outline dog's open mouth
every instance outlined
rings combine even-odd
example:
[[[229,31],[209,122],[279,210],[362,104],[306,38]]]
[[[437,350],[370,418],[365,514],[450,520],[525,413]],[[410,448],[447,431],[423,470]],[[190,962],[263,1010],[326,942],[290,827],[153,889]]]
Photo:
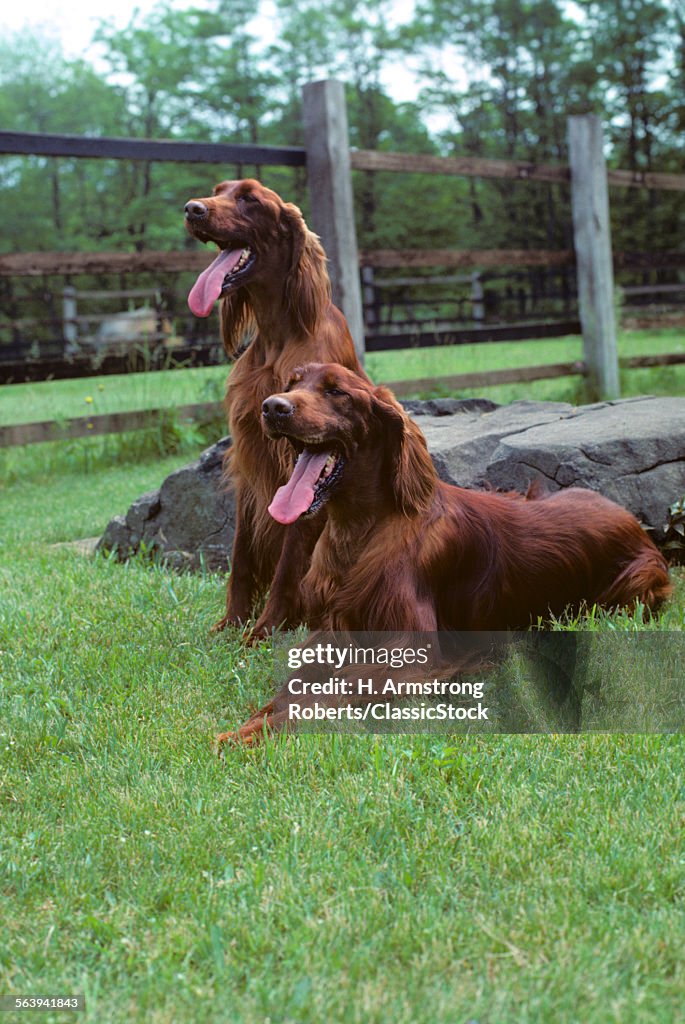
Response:
[[[327,500],[340,478],[344,467],[344,459],[340,453],[329,450],[315,450],[305,447],[299,455],[290,480],[277,491],[268,510],[274,519],[283,524],[292,523],[301,516],[309,516],[317,512]]]
[[[199,276],[188,297],[188,304],[192,312],[199,317],[208,317],[216,300],[221,296],[240,286],[250,274],[254,266],[256,258],[252,249],[247,245],[240,248],[230,249],[222,249],[213,262]]]

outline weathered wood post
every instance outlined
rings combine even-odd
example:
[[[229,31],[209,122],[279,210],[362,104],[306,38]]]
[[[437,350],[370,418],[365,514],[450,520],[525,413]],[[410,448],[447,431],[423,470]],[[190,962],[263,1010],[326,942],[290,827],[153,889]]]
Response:
[[[474,323],[474,327],[482,327],[484,322],[485,315],[484,298],[484,292],[481,279],[481,275],[479,271],[474,271],[471,276],[471,295],[472,317]]]
[[[308,83],[303,90],[303,113],[308,185],[310,199],[312,227],[320,236],[328,257],[334,301],[345,314],[360,360],[365,359],[364,328],[354,213],[346,106],[343,83],[332,80]]]
[[[363,313],[365,329],[372,331],[376,327],[377,313],[377,303],[376,290],[374,286],[374,270],[373,266],[364,266],[361,271],[361,275],[363,292]]]
[[[75,287],[71,286],[65,286],[63,290],[63,337],[68,349],[71,351],[77,347],[78,339],[77,300],[77,292]]]
[[[579,115],[568,118],[568,133],[571,176],[571,193],[580,316],[589,386],[595,397],[612,399],[620,396],[614,303],[614,284],[606,165],[604,157],[602,123],[596,115]]]

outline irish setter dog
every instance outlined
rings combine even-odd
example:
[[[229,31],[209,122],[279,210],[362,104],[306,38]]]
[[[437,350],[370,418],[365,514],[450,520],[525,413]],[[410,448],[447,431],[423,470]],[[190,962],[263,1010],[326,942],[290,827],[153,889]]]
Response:
[[[526,495],[468,490],[439,480],[420,430],[385,387],[376,387],[347,368],[329,363],[308,366],[294,374],[285,390],[264,400],[262,414],[265,433],[273,439],[286,439],[299,456],[289,482],[277,490],[270,505],[270,515],[282,525],[328,513],[309,568],[301,583],[297,615],[316,629],[348,631],[486,631],[527,628],[533,621],[586,605],[656,608],[671,592],[667,563],[631,513],[591,490],[571,488],[554,493]],[[238,732],[218,738],[253,742],[264,730],[287,726],[288,691],[285,686],[267,706],[256,713]]]
[[[213,262],[198,278],[187,299],[194,315],[208,317],[216,300],[220,300],[222,339],[227,354],[232,357],[244,347],[230,373],[225,404],[232,441],[227,468],[236,488],[237,516],[225,615],[214,628],[244,624],[250,617],[256,600],[271,586],[269,600],[254,628],[254,635],[265,635],[280,625],[294,625],[293,610],[299,585],[306,571],[313,546],[323,526],[323,519],[284,526],[269,515],[267,509],[275,490],[288,479],[293,466],[292,448],[285,439],[275,444],[266,440],[259,426],[263,401],[271,394],[284,388],[296,366],[309,361],[335,361],[362,373],[344,316],[332,303],[325,254],[317,237],[307,228],[299,209],[253,179],[220,182],[210,197],[190,200],[185,207],[186,229],[201,242],[214,242],[221,250]]]

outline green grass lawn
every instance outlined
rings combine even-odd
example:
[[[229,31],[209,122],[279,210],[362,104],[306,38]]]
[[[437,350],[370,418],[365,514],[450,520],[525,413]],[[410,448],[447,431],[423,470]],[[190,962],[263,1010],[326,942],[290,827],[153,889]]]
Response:
[[[672,1022],[682,1018],[685,965],[682,954],[685,886],[685,745],[681,735],[485,736],[300,736],[229,754],[223,766],[212,755],[212,734],[237,724],[273,691],[271,655],[266,649],[244,650],[233,636],[208,636],[222,605],[225,581],[220,575],[178,575],[137,559],[125,566],[54,544],[100,533],[107,520],[197,452],[197,438],[185,433],[170,456],[128,439],[98,448],[95,439],[7,453],[0,505],[0,994],[86,993],[87,1022],[378,1022],[383,1024]],[[685,572],[678,570],[678,593],[659,622],[663,630],[685,627]],[[631,627],[624,615],[604,619],[600,628],[615,632]],[[40,385],[31,419],[49,418]]]
[[[136,409],[161,408],[222,399],[224,392],[227,366],[201,368],[45,382],[6,386],[0,390],[0,425],[66,418]],[[378,382],[416,379],[490,370],[516,366],[533,366],[575,361],[582,358],[582,342],[579,336],[537,341],[462,345],[368,354],[366,364],[369,374]],[[564,378],[461,391],[460,395],[485,394],[495,401],[506,402],[519,398],[560,399],[572,401],[582,400],[581,377]],[[684,365],[650,370],[627,370],[622,372],[623,394],[685,394],[685,369]],[[660,331],[622,332],[619,337],[619,355],[626,356],[685,351],[685,333],[674,328]],[[439,383],[432,393],[443,393]]]
[[[582,340],[578,335],[538,341],[506,342],[405,350],[399,352],[368,353],[366,368],[375,381],[393,381],[419,379],[513,367],[535,366],[571,362],[582,359]],[[505,403],[522,398],[545,400],[563,400],[576,403],[584,401],[582,377],[578,376],[474,389],[462,389],[458,394],[463,397],[485,395],[494,401]],[[685,365],[671,367],[620,371],[622,394],[626,396],[641,394],[685,394]],[[625,357],[670,352],[685,353],[685,332],[673,328],[659,331],[622,331],[618,337],[619,357]],[[436,387],[426,394],[447,394],[437,382]]]

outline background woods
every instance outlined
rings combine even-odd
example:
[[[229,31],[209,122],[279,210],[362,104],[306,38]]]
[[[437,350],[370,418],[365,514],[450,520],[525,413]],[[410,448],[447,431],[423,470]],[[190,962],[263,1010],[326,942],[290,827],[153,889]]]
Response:
[[[301,85],[315,77],[337,77],[347,81],[351,144],[357,147],[552,162],[566,162],[566,115],[591,110],[601,116],[611,140],[610,164],[636,170],[681,170],[685,119],[685,7],[677,0],[606,0],[573,4],[519,0],[420,0],[410,21],[398,23],[391,0],[337,0],[300,4],[278,0],[274,16],[236,15],[234,6],[220,0],[208,9],[178,9],[162,3],[121,31],[104,22],[96,34],[100,55],[96,64],[64,58],[55,40],[18,34],[0,45],[0,123],[4,129],[291,145],[301,145]],[[59,248],[68,234],[71,247],[179,246],[184,239],[177,202],[203,185],[194,168],[4,157],[0,167],[4,251],[30,247]],[[529,246],[567,243],[553,191],[542,186],[531,218],[530,183],[520,193],[507,182],[466,182],[434,178],[415,201],[398,204],[397,191],[407,192],[406,181],[376,176],[375,189],[360,172],[359,247],[480,243],[486,231],[493,248],[527,237]],[[654,247],[655,226],[666,249],[680,236],[683,196],[675,194],[650,198],[635,190],[621,195],[631,214],[614,203],[617,248]],[[305,203],[303,181],[279,183]],[[263,177],[272,178],[302,177],[301,172],[268,169]]]
[[[0,128],[11,130],[285,145],[302,145],[301,87],[313,78],[336,77],[346,81],[351,145],[357,148],[558,163],[567,162],[566,117],[591,110],[601,116],[610,145],[609,164],[638,172],[682,170],[682,131],[685,124],[685,10],[681,0],[581,0],[570,4],[561,0],[418,0],[410,12],[390,0],[262,1],[243,15],[225,0],[215,0],[202,9],[160,3],[148,14],[135,13],[125,30],[103,21],[96,33],[92,59],[67,60],[54,39],[17,34],[0,43]],[[175,250],[196,245],[184,232],[180,212],[186,197],[205,192],[222,176],[254,174],[308,210],[303,168],[211,167],[143,162],[6,156],[0,161],[0,194],[4,213],[0,250]],[[355,171],[357,234],[360,249],[570,249],[572,245],[567,185],[376,172]],[[676,250],[682,236],[685,193],[622,189],[612,196],[612,231],[615,250]],[[48,279],[0,279],[1,345],[18,319],[43,316],[57,301]],[[157,274],[139,285],[168,289],[168,313],[182,316],[185,281]],[[659,267],[631,277],[630,284],[679,283],[678,269]],[[112,287],[112,280],[94,278],[89,287]]]

